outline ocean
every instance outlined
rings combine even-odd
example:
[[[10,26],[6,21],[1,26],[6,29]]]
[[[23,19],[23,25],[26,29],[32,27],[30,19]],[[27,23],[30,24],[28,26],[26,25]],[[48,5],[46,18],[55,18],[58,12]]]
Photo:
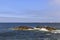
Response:
[[[12,30],[9,28],[14,28],[20,26],[25,26],[36,27],[38,25],[43,26],[47,26],[54,27],[60,29],[60,23],[0,23],[0,40],[60,40],[60,34],[58,33],[56,34],[48,32],[36,31],[32,31],[24,30],[26,31],[20,30]]]

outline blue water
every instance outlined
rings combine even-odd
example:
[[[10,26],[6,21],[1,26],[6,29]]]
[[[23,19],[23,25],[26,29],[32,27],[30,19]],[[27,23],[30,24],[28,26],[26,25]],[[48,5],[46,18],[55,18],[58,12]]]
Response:
[[[20,26],[27,26],[34,27],[38,25],[43,26],[48,26],[53,27],[60,28],[60,23],[0,23],[0,40],[60,40],[60,34],[55,34],[46,32],[34,31],[23,31],[17,30],[19,31],[13,30],[8,29],[11,28],[12,28]]]

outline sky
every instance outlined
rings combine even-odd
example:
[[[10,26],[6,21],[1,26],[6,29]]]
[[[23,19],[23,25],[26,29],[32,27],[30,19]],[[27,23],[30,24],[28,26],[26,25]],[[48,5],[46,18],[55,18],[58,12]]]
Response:
[[[0,22],[60,22],[60,0],[0,0]]]

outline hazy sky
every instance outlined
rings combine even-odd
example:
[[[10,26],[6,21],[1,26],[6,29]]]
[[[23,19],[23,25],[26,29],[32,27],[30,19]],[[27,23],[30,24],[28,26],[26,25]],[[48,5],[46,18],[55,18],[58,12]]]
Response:
[[[0,0],[0,22],[60,22],[60,0]]]

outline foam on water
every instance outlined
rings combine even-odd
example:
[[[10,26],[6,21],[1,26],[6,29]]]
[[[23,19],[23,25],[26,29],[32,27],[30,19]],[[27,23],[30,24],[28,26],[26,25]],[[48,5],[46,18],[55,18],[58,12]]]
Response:
[[[60,30],[52,30],[51,33],[60,33]]]

